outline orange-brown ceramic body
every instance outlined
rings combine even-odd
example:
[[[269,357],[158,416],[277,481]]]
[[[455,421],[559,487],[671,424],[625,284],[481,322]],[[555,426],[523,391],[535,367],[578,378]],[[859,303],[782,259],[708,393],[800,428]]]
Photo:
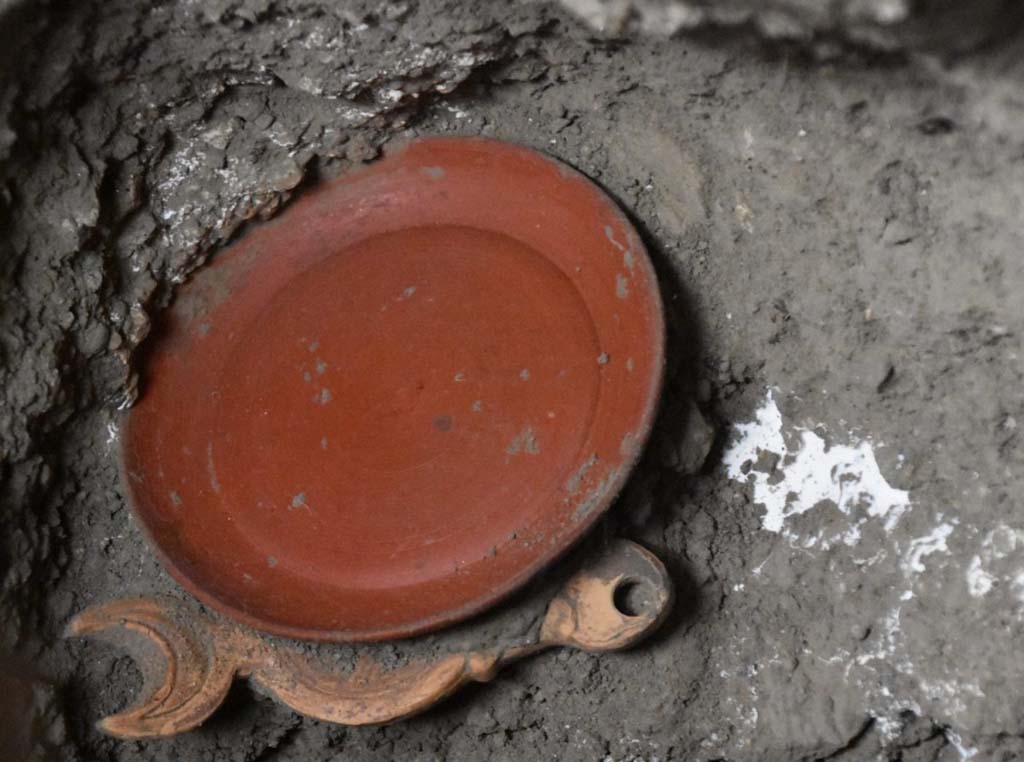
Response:
[[[481,138],[433,138],[413,142],[371,166],[310,191],[273,221],[252,230],[182,288],[154,338],[143,371],[143,393],[130,415],[123,437],[125,479],[135,513],[173,576],[203,601],[245,623],[278,634],[320,640],[371,640],[415,634],[468,616],[508,593],[566,549],[609,506],[634,464],[652,423],[663,368],[663,322],[656,281],[640,239],[614,204],[576,171],[528,149]]]

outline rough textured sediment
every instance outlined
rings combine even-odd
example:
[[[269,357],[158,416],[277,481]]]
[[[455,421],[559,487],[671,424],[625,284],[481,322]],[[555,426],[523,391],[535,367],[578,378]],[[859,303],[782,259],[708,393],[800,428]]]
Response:
[[[834,3],[821,0],[559,0],[564,6],[599,33],[614,36],[642,34],[664,37],[716,28],[732,29],[745,27],[768,39],[781,42],[797,42],[820,55],[836,55],[844,44],[862,45],[873,49],[889,51],[922,50],[945,54],[967,51],[1003,36],[1020,18],[1020,11],[1008,0],[843,0]]]

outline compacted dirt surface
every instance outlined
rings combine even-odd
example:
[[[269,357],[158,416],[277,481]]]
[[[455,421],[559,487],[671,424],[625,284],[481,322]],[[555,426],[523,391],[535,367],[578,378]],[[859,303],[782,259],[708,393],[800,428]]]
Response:
[[[903,3],[845,3],[862,9],[853,35],[826,13],[779,35],[763,16],[671,16],[672,3],[321,2],[300,0],[134,2],[0,2],[0,457],[1,565],[0,636],[21,711],[34,723],[19,754],[31,759],[134,762],[144,760],[265,761],[496,759],[750,761],[1024,759],[1024,517],[1021,507],[1024,349],[1024,40],[991,2],[966,10],[934,35],[862,32],[913,10]],[[350,729],[305,719],[240,685],[202,729],[168,740],[121,742],[98,733],[94,721],[129,704],[142,681],[132,661],[116,649],[60,637],[71,614],[124,594],[161,593],[196,607],[162,571],[129,515],[118,472],[118,429],[137,392],[138,347],[176,287],[223,246],[321,180],[375,159],[395,140],[430,134],[488,135],[536,147],[577,167],[613,195],[643,232],[662,284],[671,339],[666,393],[648,452],[617,505],[583,548],[498,612],[435,637],[373,648],[388,664],[530,632],[559,578],[612,535],[635,538],[666,559],[679,590],[674,612],[658,635],[631,652],[598,656],[570,650],[543,654],[417,718],[387,727]],[[348,665],[359,649],[320,646],[317,655]],[[796,20],[812,4],[791,3]]]

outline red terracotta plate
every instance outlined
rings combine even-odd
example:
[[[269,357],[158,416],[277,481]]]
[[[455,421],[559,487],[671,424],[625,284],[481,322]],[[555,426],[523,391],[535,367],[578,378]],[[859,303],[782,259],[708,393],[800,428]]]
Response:
[[[566,549],[610,505],[633,465],[652,424],[663,366],[663,320],[655,277],[639,237],[613,203],[579,173],[533,150],[475,137],[418,140],[367,168],[309,192],[276,219],[251,231],[182,288],[153,342],[145,363],[143,392],[125,427],[123,459],[130,502],[167,568],[188,590],[213,607],[256,628],[293,637],[337,641],[381,639],[415,634],[464,618],[512,591]]]

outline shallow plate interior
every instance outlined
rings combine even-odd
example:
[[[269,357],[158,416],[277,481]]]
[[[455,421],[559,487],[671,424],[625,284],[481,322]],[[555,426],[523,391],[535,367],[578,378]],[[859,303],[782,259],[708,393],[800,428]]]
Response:
[[[125,427],[123,460],[132,506],[171,573],[192,592],[219,610],[264,630],[302,638],[364,640],[413,634],[465,617],[508,593],[567,547],[609,505],[626,477],[648,433],[659,389],[664,329],[655,279],[637,234],[609,200],[575,171],[527,149],[482,139],[436,138],[416,141],[368,168],[308,193],[275,220],[250,232],[183,288],[152,341],[144,369],[144,390]]]

